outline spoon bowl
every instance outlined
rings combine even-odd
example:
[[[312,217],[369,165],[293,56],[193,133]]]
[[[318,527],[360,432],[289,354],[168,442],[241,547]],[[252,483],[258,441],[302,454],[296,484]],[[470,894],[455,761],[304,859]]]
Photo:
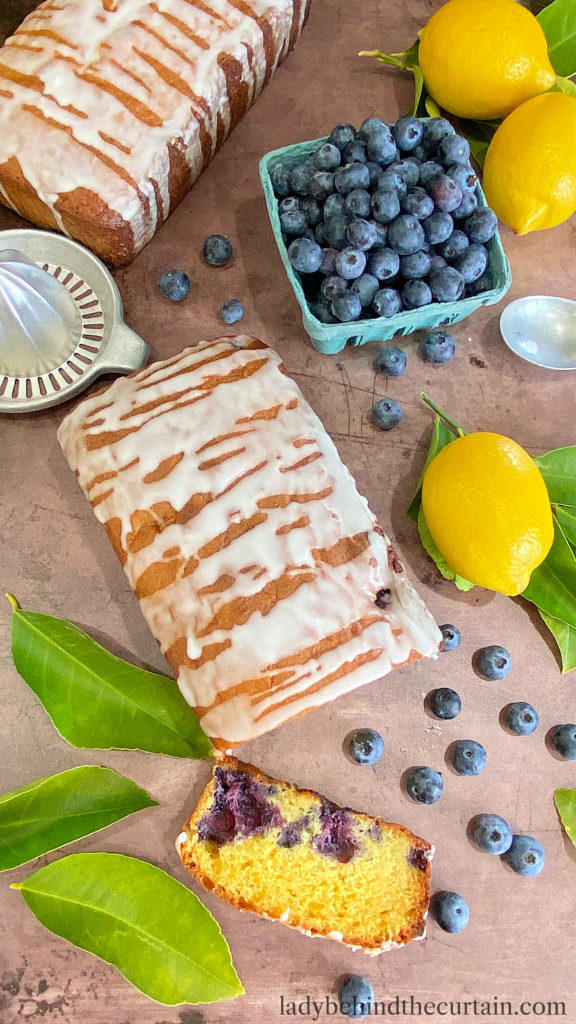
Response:
[[[508,304],[502,312],[500,320],[500,331],[507,346],[516,354],[527,361],[547,369],[563,370],[576,369],[576,302],[566,298],[542,295],[530,295],[515,300]]]

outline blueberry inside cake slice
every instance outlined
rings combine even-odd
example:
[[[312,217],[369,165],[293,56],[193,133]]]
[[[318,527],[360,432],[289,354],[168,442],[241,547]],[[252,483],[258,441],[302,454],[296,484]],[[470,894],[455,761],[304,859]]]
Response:
[[[189,821],[176,841],[183,864],[202,885],[236,907],[278,921],[311,935],[332,938],[373,955],[423,936],[429,899],[431,845],[404,827],[339,806],[320,795],[271,778],[254,767],[225,756],[214,765],[212,774]]]

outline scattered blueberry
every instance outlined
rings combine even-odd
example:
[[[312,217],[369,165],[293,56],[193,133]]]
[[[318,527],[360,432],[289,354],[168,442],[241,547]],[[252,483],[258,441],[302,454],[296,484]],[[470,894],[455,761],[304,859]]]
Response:
[[[401,297],[404,308],[409,310],[419,308],[428,305],[432,300],[432,295],[430,287],[424,280],[418,279],[412,279],[406,281],[401,291]]]
[[[368,273],[364,273],[352,283],[351,290],[357,293],[363,308],[371,306],[380,287],[379,279]]]
[[[490,645],[476,651],[473,658],[473,667],[479,674],[488,680],[494,681],[503,679],[510,671],[512,666],[511,657],[508,651],[500,645]]]
[[[487,754],[485,749],[479,742],[472,740],[460,740],[455,743],[452,752],[452,765],[459,774],[467,776],[474,776],[479,774],[485,767],[487,760]]]
[[[410,215],[404,214],[400,214],[390,225],[388,229],[388,241],[390,246],[401,255],[408,255],[421,249],[425,238],[424,231],[418,219]]]
[[[423,135],[423,126],[421,121],[413,116],[406,116],[400,118],[392,128],[392,132],[398,147],[404,151],[412,151],[420,142]]]
[[[377,763],[383,755],[384,751],[384,743],[381,735],[376,730],[369,728],[361,728],[350,733],[346,740],[347,748],[351,758],[357,763],[363,765],[371,765]]]
[[[441,631],[443,639],[442,644],[442,650],[445,652],[453,651],[459,647],[461,642],[461,633],[456,627],[451,624],[444,624],[439,627]]]
[[[334,298],[332,302],[332,313],[342,322],[349,322],[357,319],[361,316],[362,307],[360,299],[357,293],[351,290],[347,290]]]
[[[319,269],[322,261],[322,249],[317,243],[305,238],[297,238],[288,246],[288,258],[293,268],[301,273],[313,273]]]
[[[464,228],[471,242],[476,243],[486,243],[495,235],[497,228],[497,218],[495,213],[488,207],[479,207],[467,217]]]
[[[244,311],[242,303],[236,299],[229,299],[220,307],[219,314],[220,318],[227,324],[233,324],[239,321],[243,317]]]
[[[435,717],[444,720],[452,720],[460,714],[462,704],[461,699],[457,692],[447,687],[441,687],[432,691],[430,695],[430,708]]]
[[[158,282],[158,289],[163,296],[173,302],[181,302],[189,295],[191,283],[189,276],[181,270],[174,269],[162,273],[159,277]]]
[[[384,288],[377,292],[373,304],[374,310],[378,316],[388,318],[397,314],[402,309],[402,301],[398,291],[391,288]]]
[[[541,844],[535,839],[529,836],[515,834],[510,846],[504,855],[504,859],[513,870],[520,875],[527,877],[537,876],[542,870],[545,862],[545,851]]]
[[[529,735],[534,732],[538,725],[538,715],[533,706],[526,702],[522,701],[518,701],[510,704],[505,708],[504,719],[507,726],[514,734],[522,736]]]
[[[313,156],[313,160],[319,170],[328,171],[333,171],[337,169],[341,162],[341,153],[337,146],[332,143],[326,143],[317,149]]]
[[[202,254],[204,258],[210,265],[220,267],[226,265],[233,255],[233,248],[228,238],[222,235],[215,234],[206,238],[203,247]],[[298,199],[291,197],[295,205]],[[286,203],[286,198],[282,201]]]
[[[407,358],[405,352],[396,346],[384,347],[377,357],[374,364],[376,371],[381,372],[389,377],[395,377],[404,373],[407,363]]]
[[[425,362],[435,365],[442,365],[452,359],[455,353],[455,342],[453,337],[448,333],[441,331],[435,331],[428,334],[420,344],[419,349],[421,355]]]
[[[384,398],[377,401],[372,408],[372,420],[380,429],[387,430],[393,429],[400,421],[402,416],[402,407],[396,400],[389,398]]]
[[[440,302],[454,302],[461,298],[465,289],[465,283],[461,274],[453,267],[446,266],[433,270],[430,275],[429,280],[430,287],[433,297]]]
[[[499,816],[494,814],[481,814],[474,820],[473,829],[473,840],[482,851],[496,855],[500,855],[504,853],[510,848],[513,838],[511,829],[507,822]]]
[[[356,138],[356,132],[353,126],[348,123],[343,123],[335,126],[330,134],[328,142],[336,146],[341,151],[351,142]]]
[[[374,990],[368,979],[357,975],[346,976],[339,990],[338,999],[341,1013],[351,1018],[362,1018],[369,1015],[374,1005]]]
[[[438,143],[437,152],[439,160],[446,166],[456,163],[468,163],[470,156],[470,146],[467,140],[455,134],[453,135],[447,135]]]
[[[406,787],[408,794],[415,802],[425,804],[431,804],[436,802],[440,798],[443,788],[442,776],[432,768],[424,766],[412,768],[406,779]]]
[[[430,194],[437,209],[441,212],[451,213],[460,205],[462,198],[462,190],[456,182],[446,175],[442,175],[434,179],[430,187]]]
[[[564,759],[571,760],[576,760],[576,724],[562,724],[554,727],[550,737],[550,741],[553,747]]]
[[[465,900],[457,892],[443,891],[434,895],[432,901],[432,912],[437,922],[444,931],[457,934],[465,929],[469,921],[469,909]]]

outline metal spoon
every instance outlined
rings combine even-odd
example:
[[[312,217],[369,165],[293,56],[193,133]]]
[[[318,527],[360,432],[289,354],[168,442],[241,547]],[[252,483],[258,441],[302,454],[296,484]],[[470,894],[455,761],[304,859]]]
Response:
[[[530,295],[513,301],[506,306],[500,318],[500,330],[505,343],[516,354],[527,361],[544,368],[561,370],[576,369],[576,302],[566,298],[542,295]]]

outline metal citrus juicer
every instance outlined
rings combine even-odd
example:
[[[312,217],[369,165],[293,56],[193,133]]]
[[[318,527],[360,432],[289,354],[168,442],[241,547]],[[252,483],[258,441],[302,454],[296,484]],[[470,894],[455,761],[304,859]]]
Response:
[[[106,373],[130,373],[142,367],[149,357],[149,346],[123,322],[120,293],[110,273],[101,261],[81,245],[64,237],[38,230],[11,230],[0,232],[0,412],[29,412],[64,402],[83,390],[97,377]]]

